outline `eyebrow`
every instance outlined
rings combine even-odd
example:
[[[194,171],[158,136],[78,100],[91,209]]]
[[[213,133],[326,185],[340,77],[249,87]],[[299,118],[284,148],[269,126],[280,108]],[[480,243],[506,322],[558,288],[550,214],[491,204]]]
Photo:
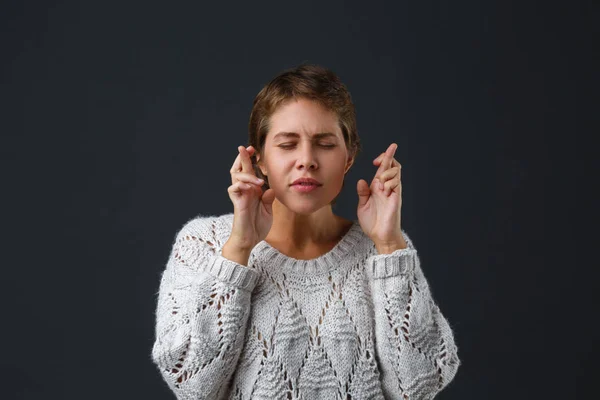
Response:
[[[276,134],[275,134],[273,138],[273,140],[275,140],[281,137],[290,137],[299,138],[300,136],[298,133],[294,132],[280,132]],[[311,136],[315,140],[320,139],[325,137],[329,137],[338,138],[336,137],[338,136],[333,133],[327,132],[319,132],[321,133],[316,133]]]

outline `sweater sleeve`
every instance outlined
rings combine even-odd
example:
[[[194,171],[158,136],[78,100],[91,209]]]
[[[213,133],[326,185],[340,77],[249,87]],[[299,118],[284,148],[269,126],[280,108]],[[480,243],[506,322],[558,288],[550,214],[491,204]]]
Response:
[[[220,243],[215,236],[215,230],[209,218],[201,218],[189,222],[178,232],[160,282],[156,312],[155,341],[152,348],[152,360],[157,366],[163,378],[178,399],[218,399],[227,388],[227,384],[236,366],[243,345],[245,329],[249,314],[251,294],[258,276],[255,270],[222,257]]]
[[[409,247],[397,250],[390,254],[374,254],[367,259],[367,272],[369,276],[374,305],[376,349],[382,384],[387,399],[431,399],[452,381],[460,364],[453,333],[447,321],[432,298],[428,283],[421,269],[416,249],[404,231],[402,232]]]

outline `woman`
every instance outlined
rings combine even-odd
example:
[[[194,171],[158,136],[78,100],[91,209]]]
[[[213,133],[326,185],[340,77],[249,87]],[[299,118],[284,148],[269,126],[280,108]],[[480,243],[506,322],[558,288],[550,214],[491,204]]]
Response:
[[[393,143],[372,162],[378,168],[370,185],[363,178],[357,182],[358,220],[348,220],[334,214],[331,207],[360,148],[353,106],[349,92],[332,71],[313,65],[303,65],[279,74],[255,98],[249,125],[250,147],[240,146],[231,170],[232,185],[227,189],[235,211],[221,216],[199,216],[187,222],[177,235],[161,280],[156,316],[156,338],[151,355],[166,382],[179,399],[431,399],[453,379],[460,364],[452,330],[432,298],[414,246],[401,227],[401,165],[393,158],[397,145]]]

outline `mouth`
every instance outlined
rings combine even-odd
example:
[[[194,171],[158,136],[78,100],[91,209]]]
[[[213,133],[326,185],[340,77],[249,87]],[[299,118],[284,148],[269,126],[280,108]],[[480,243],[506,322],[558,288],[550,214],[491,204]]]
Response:
[[[297,179],[292,183],[292,187],[294,185],[312,185],[319,186],[323,185],[320,182],[315,179],[311,177],[302,177]]]
[[[317,189],[321,187],[323,185],[318,184],[302,182],[303,183],[299,183],[291,185],[292,188],[297,191],[305,193],[310,192]]]
[[[291,185],[294,186],[322,186],[319,184],[311,183],[307,182],[301,182]]]

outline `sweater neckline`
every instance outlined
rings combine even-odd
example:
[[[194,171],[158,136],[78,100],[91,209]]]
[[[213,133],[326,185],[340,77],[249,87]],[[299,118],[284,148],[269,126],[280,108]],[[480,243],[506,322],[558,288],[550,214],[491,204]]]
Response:
[[[351,226],[334,247],[326,253],[316,258],[304,260],[288,256],[282,253],[264,240],[258,243],[253,250],[257,255],[260,254],[262,259],[269,264],[277,265],[277,269],[285,273],[307,275],[319,274],[327,272],[339,267],[344,259],[354,256],[357,246],[364,234],[358,220],[353,220]]]

